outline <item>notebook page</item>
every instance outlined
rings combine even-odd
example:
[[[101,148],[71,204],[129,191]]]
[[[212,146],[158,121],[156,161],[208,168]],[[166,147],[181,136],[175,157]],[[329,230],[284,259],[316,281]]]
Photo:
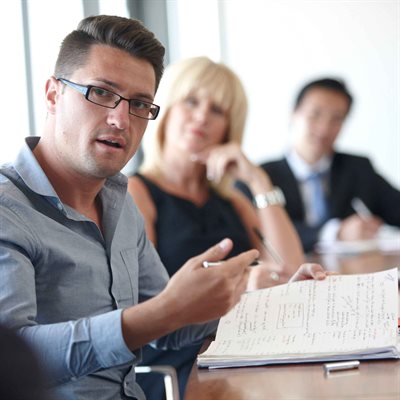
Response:
[[[243,295],[240,303],[225,316],[220,321],[215,341],[207,352],[202,354],[242,356],[246,355],[303,354],[354,352],[356,350],[374,349],[396,345],[398,309],[398,287],[397,268],[390,270],[369,274],[331,276],[323,281],[310,280],[283,285],[247,293]]]

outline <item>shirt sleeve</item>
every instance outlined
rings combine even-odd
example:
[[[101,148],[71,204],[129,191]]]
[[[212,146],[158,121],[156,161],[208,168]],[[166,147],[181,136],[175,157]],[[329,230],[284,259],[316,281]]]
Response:
[[[41,322],[37,312],[35,270],[31,260],[37,250],[38,242],[35,236],[35,232],[14,211],[13,203],[7,204],[0,194],[0,310],[0,322],[18,331],[32,346],[37,353],[41,363],[49,372],[51,383],[55,384],[75,379],[100,369],[135,363],[136,357],[127,347],[122,337],[121,314],[122,310],[117,310],[98,315],[66,322],[52,323]]]
[[[325,243],[326,244],[330,244],[334,243],[337,239],[337,237],[339,230],[341,221],[339,219],[335,218],[336,219],[331,219],[326,222],[322,227],[320,231],[318,236],[318,240]]]
[[[54,324],[26,326],[19,329],[20,334],[28,341],[36,351],[42,365],[48,372],[52,384],[59,384],[80,378],[101,369],[105,369],[118,366],[129,365],[135,362],[136,356],[127,347],[123,339],[121,325],[121,316],[122,310],[116,310],[98,316]]]
[[[215,334],[218,326],[219,320],[215,320],[207,323],[202,324],[192,325],[186,326],[159,339],[152,342],[151,346],[156,348],[165,350],[168,349],[178,350],[184,346],[193,345],[200,343],[207,337],[211,335]]]

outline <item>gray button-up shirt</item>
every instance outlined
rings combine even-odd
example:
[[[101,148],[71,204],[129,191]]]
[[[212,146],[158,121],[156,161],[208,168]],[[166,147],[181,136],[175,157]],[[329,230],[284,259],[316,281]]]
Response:
[[[36,349],[43,364],[47,366],[58,398],[73,399],[106,399],[143,398],[143,394],[135,383],[134,367],[140,360],[140,351],[133,353],[128,349],[123,339],[121,327],[121,310],[158,294],[166,285],[168,276],[153,246],[146,236],[143,219],[127,192],[127,177],[119,174],[107,180],[99,195],[102,204],[104,237],[93,222],[61,202],[31,151],[39,141],[39,137],[30,137],[13,164],[5,165],[0,169],[0,322],[17,329]],[[182,329],[155,342],[155,346],[173,348],[196,341],[216,329],[215,322]]]

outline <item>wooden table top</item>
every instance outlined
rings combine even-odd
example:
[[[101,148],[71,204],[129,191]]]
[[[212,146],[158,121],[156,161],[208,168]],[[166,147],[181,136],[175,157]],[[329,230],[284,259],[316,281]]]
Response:
[[[292,400],[335,399],[400,400],[400,360],[375,360],[373,361],[362,361],[358,369],[327,374],[324,372],[323,363],[277,365],[272,366],[219,369],[215,370],[199,369],[197,365],[193,366],[186,391],[185,400]],[[355,273],[372,272],[400,266],[400,254],[384,254],[377,252],[372,252],[356,256],[338,258],[328,261],[336,264],[326,269],[335,269],[341,273]],[[325,259],[318,256],[313,256],[309,258],[319,262],[325,266]]]
[[[386,400],[400,400],[400,360],[395,360],[363,361],[358,369],[327,374],[323,371],[323,363],[239,368],[212,370],[200,370],[194,365],[186,392],[185,400],[274,400],[351,399]]]

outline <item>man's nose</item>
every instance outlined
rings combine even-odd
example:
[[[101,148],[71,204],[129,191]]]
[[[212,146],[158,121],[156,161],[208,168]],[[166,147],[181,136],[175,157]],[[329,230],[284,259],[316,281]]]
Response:
[[[317,124],[318,132],[322,134],[326,134],[330,132],[332,129],[332,124],[330,119],[325,117],[323,118],[319,118],[317,122]]]
[[[119,129],[125,129],[128,127],[129,123],[130,116],[129,111],[130,106],[128,101],[123,99],[121,99],[121,100],[118,104],[114,109],[109,109],[108,120],[109,125],[113,125]]]

